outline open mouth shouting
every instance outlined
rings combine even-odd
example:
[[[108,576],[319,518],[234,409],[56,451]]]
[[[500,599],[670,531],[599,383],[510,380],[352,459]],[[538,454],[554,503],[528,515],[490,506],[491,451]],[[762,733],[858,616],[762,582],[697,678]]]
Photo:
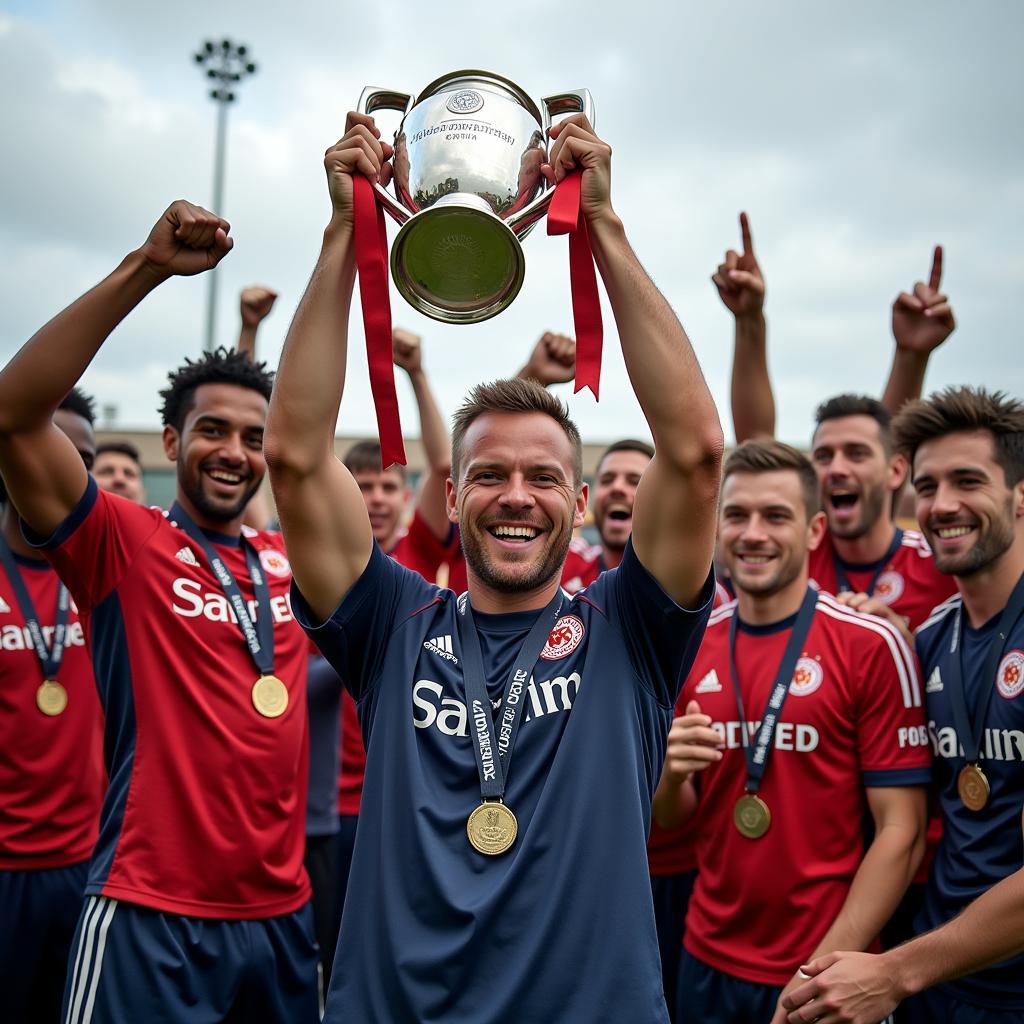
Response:
[[[846,522],[852,520],[857,513],[860,497],[859,493],[853,490],[841,489],[837,488],[830,491],[827,495],[827,505],[833,517],[837,520]]]

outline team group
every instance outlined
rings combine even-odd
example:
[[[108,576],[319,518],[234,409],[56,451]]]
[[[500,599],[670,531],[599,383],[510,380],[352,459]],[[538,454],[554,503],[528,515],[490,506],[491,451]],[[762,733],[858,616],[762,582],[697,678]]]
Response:
[[[402,466],[383,468],[377,442],[358,442],[339,463],[332,446],[344,384],[353,279],[352,175],[380,176],[391,153],[370,118],[355,114],[324,158],[333,210],[317,264],[291,326],[276,379],[254,356],[257,330],[276,298],[267,288],[243,291],[239,346],[184,362],[161,393],[164,449],[176,468],[176,502],[166,511],[146,506],[132,447],[94,444],[92,403],[75,385],[108,335],[163,280],[211,270],[233,245],[226,221],[177,201],[111,275],[40,329],[0,373],[0,556],[0,992],[10,1022],[245,1021],[823,1021],[1006,1022],[1024,1020],[1024,405],[998,393],[959,387],[920,400],[929,356],[955,329],[937,248],[929,276],[893,302],[894,360],[882,399],[842,394],[819,405],[807,455],[774,439],[775,407],[767,365],[765,285],[747,220],[712,280],[736,324],[731,403],[738,446],[725,459],[718,416],[683,328],[634,255],[610,198],[611,152],[579,115],[554,128],[550,176],[582,175],[582,204],[632,386],[654,438],[610,444],[586,487],[579,433],[547,386],[574,379],[573,340],[545,333],[516,378],[474,388],[449,430],[430,390],[417,336],[395,329],[392,351],[416,395],[426,468],[413,503]],[[257,491],[269,466],[280,534]],[[589,503],[599,544],[578,537]],[[897,525],[909,502],[921,531]]]

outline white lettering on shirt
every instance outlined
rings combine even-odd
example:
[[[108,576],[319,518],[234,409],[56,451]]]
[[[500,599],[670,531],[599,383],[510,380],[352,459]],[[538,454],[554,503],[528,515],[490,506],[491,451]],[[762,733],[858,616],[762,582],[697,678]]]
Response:
[[[813,752],[819,746],[820,738],[818,730],[813,726],[803,723],[779,722],[776,727],[773,739],[773,745],[775,749],[796,751],[802,753]],[[745,745],[741,739],[741,724],[738,720],[727,722],[713,722],[711,726],[721,735],[726,749],[740,749]],[[761,726],[761,721],[745,722],[749,740],[746,745],[751,745]]]
[[[232,607],[224,595],[213,592],[203,592],[201,581],[180,577],[173,580],[172,589],[175,598],[172,602],[171,609],[179,616],[190,618],[202,616],[211,621],[229,623],[237,625],[237,618]],[[270,603],[271,615],[276,623],[289,622],[293,620],[289,593],[271,596]],[[254,599],[246,603],[250,618],[255,622],[257,617],[256,608],[257,604]]]

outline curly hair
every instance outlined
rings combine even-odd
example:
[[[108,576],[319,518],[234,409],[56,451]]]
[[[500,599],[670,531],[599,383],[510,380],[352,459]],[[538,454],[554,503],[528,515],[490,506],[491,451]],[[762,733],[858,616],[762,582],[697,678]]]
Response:
[[[255,390],[269,401],[273,383],[273,373],[267,370],[264,362],[254,363],[247,354],[221,346],[211,352],[204,352],[199,360],[186,359],[184,365],[168,374],[169,386],[159,392],[163,402],[160,411],[163,423],[181,431],[186,416],[194,404],[194,393],[199,386],[209,383],[225,383]]]
[[[82,391],[78,386],[74,386],[63,399],[58,407],[59,410],[64,410],[80,416],[92,426],[95,421],[95,399]]]

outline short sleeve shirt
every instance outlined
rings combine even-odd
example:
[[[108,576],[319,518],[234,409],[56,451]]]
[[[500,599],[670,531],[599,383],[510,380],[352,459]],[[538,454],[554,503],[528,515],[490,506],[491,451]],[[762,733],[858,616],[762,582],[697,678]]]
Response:
[[[310,886],[303,865],[308,754],[306,691],[307,640],[294,621],[290,604],[290,569],[279,535],[243,529],[246,541],[254,546],[269,585],[275,647],[275,672],[289,691],[288,707],[279,718],[264,718],[254,708],[250,694],[258,674],[231,608],[199,546],[164,513],[99,490],[93,480],[66,522],[40,546],[67,585],[81,612],[105,717],[105,746],[110,780],[86,891],[163,911],[200,917],[257,918],[292,912],[309,900]],[[253,590],[240,538],[207,533],[258,619]]]
[[[340,941],[328,1003],[327,1020],[436,1021],[488,1024],[500,1021],[666,1022],[645,848],[652,796],[660,774],[676,691],[696,651],[710,607],[712,578],[696,612],[674,605],[628,548],[622,564],[576,598],[567,598],[524,694],[524,715],[514,747],[505,800],[519,819],[515,847],[499,858],[476,853],[466,837],[466,818],[480,803],[479,779],[471,743],[454,593],[431,586],[375,549],[365,572],[326,623],[315,623],[297,596],[297,615],[358,699],[368,740],[366,777]],[[490,698],[498,702],[512,662],[537,613],[477,617]]]
[[[747,775],[740,721],[730,667],[729,627],[737,606],[735,602],[714,611],[703,644],[681,694],[680,702],[697,701],[725,742],[723,758],[697,775],[698,875],[689,906],[684,944],[689,953],[720,971],[753,983],[784,986],[829,928],[842,906],[863,853],[864,790],[870,787],[926,785],[930,778],[930,752],[920,741],[925,718],[916,660],[898,632],[882,619],[850,611],[822,593],[781,713],[759,793],[773,816],[768,832],[756,841],[742,836],[733,825],[733,809],[745,790]],[[756,736],[795,617],[771,626],[738,626],[735,657],[749,736]]]

